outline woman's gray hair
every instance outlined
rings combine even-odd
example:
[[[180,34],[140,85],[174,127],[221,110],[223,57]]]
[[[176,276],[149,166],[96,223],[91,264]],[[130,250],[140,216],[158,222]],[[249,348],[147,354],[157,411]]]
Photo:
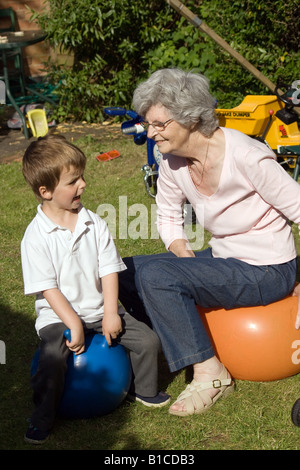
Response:
[[[163,105],[169,112],[172,118],[179,123],[189,128],[193,125],[197,124],[197,128],[204,136],[209,136],[215,131],[219,124],[215,109],[216,100],[211,95],[209,91],[209,83],[206,77],[198,73],[190,72],[186,72],[177,68],[167,68],[156,71],[145,81],[140,84],[136,89],[133,96],[133,107],[138,114],[144,117],[151,107],[158,104]]]

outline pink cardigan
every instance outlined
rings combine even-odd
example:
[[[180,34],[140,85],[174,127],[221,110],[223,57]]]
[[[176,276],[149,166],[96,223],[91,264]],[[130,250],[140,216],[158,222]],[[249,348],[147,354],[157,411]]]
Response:
[[[289,261],[297,256],[294,240],[288,220],[300,224],[300,187],[276,161],[274,153],[263,144],[235,130],[223,128],[226,143],[225,156],[218,189],[212,196],[201,195],[192,182],[185,158],[164,154],[160,164],[156,202],[158,207],[158,230],[167,250],[174,239],[187,239],[184,231],[181,206],[186,199],[192,204],[203,225],[212,235],[210,243],[214,257],[233,257],[255,265],[279,264]]]

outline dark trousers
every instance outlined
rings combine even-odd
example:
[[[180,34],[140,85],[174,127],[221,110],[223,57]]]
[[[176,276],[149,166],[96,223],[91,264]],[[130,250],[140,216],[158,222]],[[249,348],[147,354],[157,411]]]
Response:
[[[35,407],[31,419],[31,424],[43,431],[49,431],[53,424],[60,402],[64,388],[65,376],[67,368],[67,361],[70,351],[66,345],[64,334],[66,327],[63,323],[56,323],[41,329],[39,333],[41,341],[40,346],[40,356],[37,370],[31,379],[33,391],[33,399]],[[131,362],[133,375],[133,387],[135,392],[143,396],[151,397],[157,395],[158,355],[161,350],[161,345],[158,336],[144,323],[135,319],[129,314],[122,315],[123,331],[117,341],[128,350]],[[102,334],[102,320],[98,322],[84,325],[86,332],[93,331]]]

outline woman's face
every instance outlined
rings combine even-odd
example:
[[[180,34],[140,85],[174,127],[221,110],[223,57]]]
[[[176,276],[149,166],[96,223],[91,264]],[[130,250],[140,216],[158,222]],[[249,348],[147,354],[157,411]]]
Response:
[[[163,154],[170,153],[176,155],[184,155],[188,149],[190,130],[172,119],[170,112],[166,108],[159,104],[158,104],[151,107],[146,114],[145,118],[149,125],[147,136],[155,141],[159,150]],[[165,123],[165,127],[157,127],[154,125],[159,123]]]

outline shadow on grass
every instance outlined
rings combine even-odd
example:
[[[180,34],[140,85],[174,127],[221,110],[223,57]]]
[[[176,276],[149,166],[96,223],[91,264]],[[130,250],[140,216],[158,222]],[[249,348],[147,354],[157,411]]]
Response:
[[[32,406],[32,393],[30,383],[30,369],[32,358],[39,344],[34,325],[34,318],[30,319],[24,313],[12,311],[9,307],[0,304],[0,340],[5,343],[6,351],[6,364],[0,364],[0,391],[1,395],[0,410],[0,450],[29,450],[37,447],[26,444],[23,439],[24,433],[28,425],[27,420],[31,416]],[[149,419],[148,409],[139,404],[132,404],[125,400],[115,411],[107,415],[95,418],[74,420],[57,417],[53,430],[48,441],[42,446],[38,447],[47,450],[101,450],[106,451],[110,449],[121,450],[133,450],[143,449],[143,445],[139,440],[139,431],[135,428],[138,421],[143,428],[143,414]],[[162,379],[160,385],[164,390],[167,386],[170,378],[167,365],[162,357],[161,374]],[[153,445],[156,449],[160,449],[160,443],[158,439]]]

